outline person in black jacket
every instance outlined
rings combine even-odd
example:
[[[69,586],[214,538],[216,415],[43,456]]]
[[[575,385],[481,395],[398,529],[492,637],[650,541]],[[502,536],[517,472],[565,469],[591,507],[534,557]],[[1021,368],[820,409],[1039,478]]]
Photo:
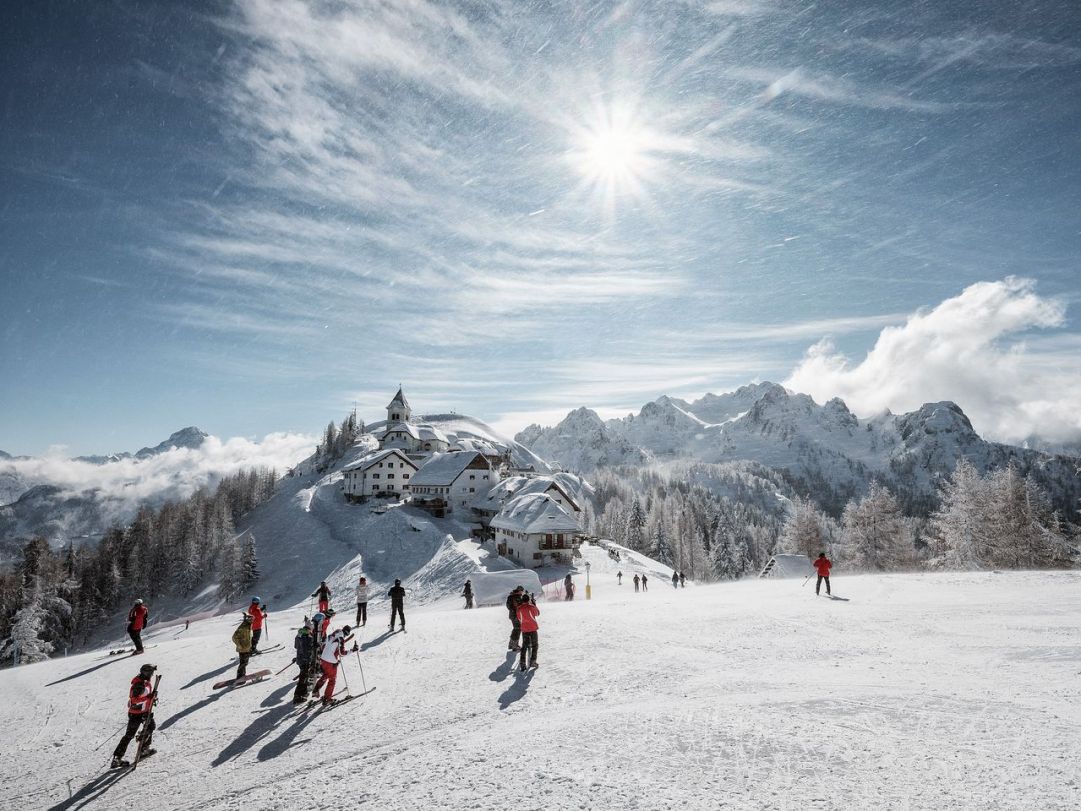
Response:
[[[521,628],[517,613],[517,609],[522,600],[526,599],[524,587],[519,584],[508,596],[506,603],[510,620],[512,624],[512,629],[508,645],[508,650],[513,651],[520,651]]]
[[[391,608],[392,614],[389,628],[393,632],[395,625],[395,618],[400,617],[402,631],[405,631],[404,603],[405,593],[405,589],[401,585],[400,579],[395,579],[393,587],[389,590],[388,595],[391,599]]]
[[[300,671],[297,686],[294,693],[293,702],[297,704],[303,703],[309,694],[310,680],[315,663],[316,646],[309,626],[306,624],[299,629],[294,641],[296,656],[295,661]]]
[[[471,581],[467,580],[464,585],[462,595],[465,599],[465,608],[470,609],[474,607],[474,596],[472,588]]]

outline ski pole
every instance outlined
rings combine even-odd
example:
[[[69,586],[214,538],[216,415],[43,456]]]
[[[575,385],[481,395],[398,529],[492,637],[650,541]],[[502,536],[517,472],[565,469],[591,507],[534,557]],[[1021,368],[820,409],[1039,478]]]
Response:
[[[125,726],[127,725],[123,726],[100,743],[93,751],[97,751],[108,742],[127,727]]]
[[[279,675],[287,669],[294,663],[296,662],[295,656],[287,665],[280,670],[275,673],[275,675]]]
[[[269,642],[269,623],[268,618],[265,614],[263,620],[264,624],[264,628],[266,632],[266,638]]]
[[[805,579],[801,585],[801,589],[803,585],[805,585],[812,575],[809,574]]]
[[[360,657],[359,656],[359,648],[355,643],[353,651],[356,655],[358,663],[358,667],[361,675],[362,681],[362,688],[365,694],[367,693],[366,682]]]

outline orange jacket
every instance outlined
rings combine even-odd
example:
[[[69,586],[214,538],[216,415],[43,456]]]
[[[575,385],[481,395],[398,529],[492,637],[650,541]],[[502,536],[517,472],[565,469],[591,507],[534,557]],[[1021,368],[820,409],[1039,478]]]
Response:
[[[826,558],[818,558],[813,561],[813,565],[816,570],[818,575],[822,577],[829,577],[831,568],[832,565],[830,560]]]
[[[539,630],[539,626],[536,619],[539,615],[540,611],[538,607],[530,602],[526,601],[519,605],[517,609],[517,616],[522,632],[535,632]]]

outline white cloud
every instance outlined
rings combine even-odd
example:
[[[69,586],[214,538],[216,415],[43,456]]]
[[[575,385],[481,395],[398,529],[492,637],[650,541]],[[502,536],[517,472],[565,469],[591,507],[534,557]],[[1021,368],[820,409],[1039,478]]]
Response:
[[[1036,435],[1054,442],[1081,437],[1081,353],[1077,352],[1080,335],[1027,338],[1031,330],[1061,327],[1065,320],[1065,306],[1061,301],[1036,294],[1033,280],[1011,277],[1001,281],[976,283],[928,311],[916,312],[903,325],[883,328],[872,350],[857,364],[836,350],[827,339],[813,345],[783,385],[822,399],[840,395],[857,414],[868,415],[888,408],[896,412],[912,410],[927,402],[950,400],[957,402],[969,416],[978,432],[996,440],[1017,441]]]

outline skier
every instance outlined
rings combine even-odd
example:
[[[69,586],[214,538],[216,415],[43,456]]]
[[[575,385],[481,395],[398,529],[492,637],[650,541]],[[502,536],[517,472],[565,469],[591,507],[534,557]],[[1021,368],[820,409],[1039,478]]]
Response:
[[[370,595],[369,588],[366,577],[360,576],[356,592],[357,614],[356,621],[356,625],[362,627],[366,625],[367,607]]]
[[[239,657],[239,663],[236,675],[238,681],[246,675],[246,668],[252,653],[252,616],[244,611],[242,621],[231,637]]]
[[[573,600],[574,587],[572,577],[569,572],[564,578],[565,600],[568,601]]]
[[[680,586],[681,588],[685,588],[685,576],[682,570],[679,574],[679,578]]]
[[[622,575],[623,577],[621,570],[617,572],[617,585],[621,585]]]
[[[312,617],[310,626],[312,637],[317,650],[325,639],[325,631],[326,625],[324,613],[317,613]]]
[[[346,625],[329,636],[323,646],[320,656],[320,665],[322,673],[313,690],[313,696],[318,697],[319,691],[325,682],[326,688],[322,701],[322,706],[328,706],[334,702],[334,692],[338,667],[341,659],[345,652],[345,644],[352,638],[350,626]]]
[[[528,598],[523,594],[517,609],[517,616],[522,632],[522,642],[520,658],[520,670],[523,672],[527,670],[527,652],[529,655],[529,667],[534,669],[538,667],[537,657],[539,646],[538,632],[539,628],[537,621],[540,611],[532,594]]]
[[[642,591],[648,591],[648,581],[647,577],[645,573],[641,574]]]
[[[332,619],[336,614],[335,610],[331,608],[328,608],[324,618],[319,627],[319,637],[321,640],[325,640],[327,636],[327,632]]]
[[[258,649],[258,644],[261,637],[264,621],[268,613],[258,597],[253,597],[249,606],[248,612],[252,617],[252,642],[251,651],[252,655],[259,655],[263,652]]]
[[[298,704],[303,703],[307,698],[309,689],[311,672],[315,663],[315,647],[310,627],[306,624],[298,630],[294,643],[296,655],[295,661],[299,669],[298,683],[293,698],[293,703]]]
[[[400,617],[401,621],[401,629],[405,632],[404,601],[406,591],[401,585],[400,579],[395,579],[393,587],[389,590],[388,595],[391,599],[391,608],[392,614],[389,628],[393,632],[396,617]]]
[[[671,579],[673,588],[679,588],[679,574],[673,571]]]
[[[636,573],[633,578],[634,590],[636,593],[639,592],[640,578],[638,574]]]
[[[830,573],[832,565],[831,561],[827,558],[825,552],[821,552],[817,559],[813,561],[813,565],[817,573],[816,588],[816,596],[819,595],[819,591],[823,580],[826,586],[827,595],[831,595],[830,586]]]
[[[135,648],[133,655],[143,654],[144,650],[141,638],[141,631],[147,626],[148,610],[142,599],[136,599],[128,615],[128,621],[127,632],[133,643]]]
[[[508,645],[508,650],[513,651],[517,651],[521,650],[519,643],[521,632],[521,626],[518,618],[517,611],[520,600],[524,598],[524,587],[519,585],[507,596],[506,605],[512,625],[512,630]]]
[[[311,595],[311,597],[318,597],[318,606],[319,612],[326,612],[330,603],[331,591],[324,580],[320,585],[316,592]]]
[[[157,752],[151,746],[153,733],[156,727],[153,715],[153,709],[156,699],[151,681],[156,669],[156,665],[144,664],[131,682],[128,701],[128,718],[126,730],[113,753],[111,768],[118,768],[130,766],[128,761],[122,760],[127,748],[142,726],[141,739],[143,746],[141,758],[149,757]]]
[[[464,586],[462,594],[466,601],[465,608],[471,610],[474,606],[474,597],[471,584],[471,581],[467,580]]]

